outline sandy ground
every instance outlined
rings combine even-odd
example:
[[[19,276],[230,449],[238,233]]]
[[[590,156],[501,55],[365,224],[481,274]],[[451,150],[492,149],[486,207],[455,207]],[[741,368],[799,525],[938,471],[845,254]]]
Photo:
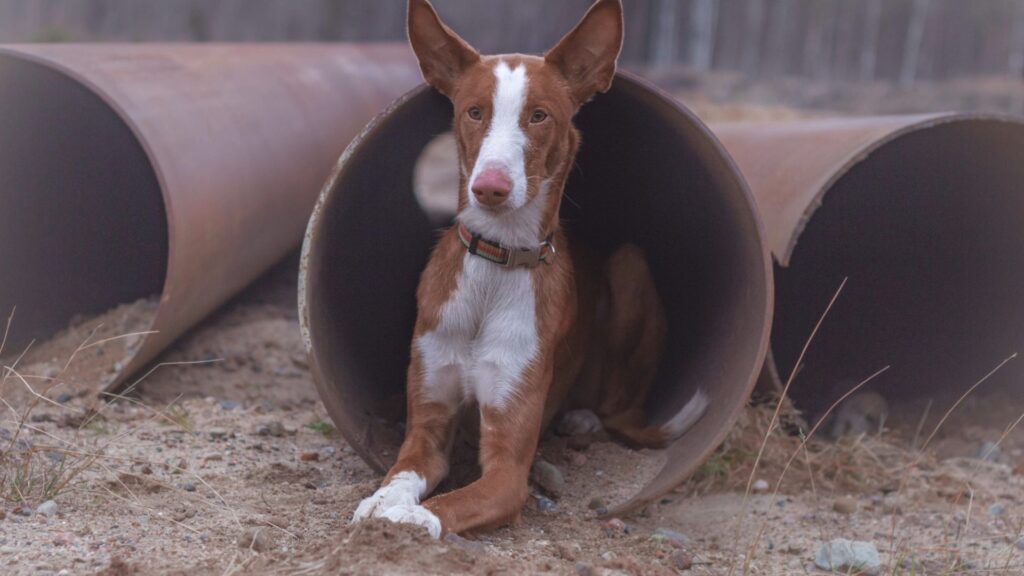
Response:
[[[601,519],[595,509],[626,497],[657,471],[665,455],[655,451],[632,451],[604,438],[571,449],[564,438],[547,436],[539,455],[562,471],[567,485],[552,507],[537,488],[518,524],[472,538],[434,542],[418,529],[377,522],[349,526],[349,518],[359,500],[373,492],[379,479],[334,431],[312,383],[298,331],[295,304],[296,260],[294,256],[179,342],[159,362],[196,364],[163,367],[146,377],[132,396],[115,403],[97,403],[92,394],[82,394],[74,362],[63,372],[61,358],[78,347],[71,340],[91,330],[84,323],[37,348],[19,370],[38,391],[48,388],[45,401],[35,401],[21,380],[8,373],[0,392],[11,405],[0,422],[0,511],[0,572],[7,574],[582,574],[815,574],[814,557],[822,543],[839,537],[873,543],[879,550],[885,574],[1023,574],[1024,565],[1024,429],[1007,430],[1019,415],[1019,399],[975,396],[937,436],[929,454],[910,451],[919,408],[893,409],[892,433],[855,435],[838,442],[814,439],[801,451],[800,438],[778,429],[768,432],[763,461],[752,474],[773,407],[748,408],[729,440],[691,481],[640,513],[618,520]],[[128,339],[109,342],[111,356],[121,355],[132,342]],[[708,112],[734,119],[748,111]],[[763,481],[747,497],[746,485],[755,479]],[[127,334],[136,327],[107,320]],[[96,360],[87,353],[76,361]]]

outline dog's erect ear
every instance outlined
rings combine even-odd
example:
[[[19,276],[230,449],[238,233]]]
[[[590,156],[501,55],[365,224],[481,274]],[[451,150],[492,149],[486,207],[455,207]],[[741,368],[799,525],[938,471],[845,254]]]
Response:
[[[557,67],[569,83],[577,105],[582,105],[598,92],[605,92],[610,88],[614,78],[617,60],[622,48],[624,33],[624,20],[621,0],[598,0],[589,10],[578,25],[545,55],[546,62]]]
[[[411,45],[418,59],[425,80],[447,96],[452,97],[455,85],[458,79],[467,68],[480,60],[480,54],[443,23],[428,0],[410,0],[408,7],[408,34]]]

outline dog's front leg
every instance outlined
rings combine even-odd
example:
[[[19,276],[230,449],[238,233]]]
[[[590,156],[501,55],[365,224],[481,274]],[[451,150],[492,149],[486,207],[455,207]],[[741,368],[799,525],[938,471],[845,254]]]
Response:
[[[385,518],[394,522],[416,524],[424,527],[437,539],[442,529],[440,520],[430,511],[419,505],[421,499],[434,490],[447,474],[449,469],[448,459],[460,400],[459,372],[456,366],[445,366],[425,372],[418,354],[414,354],[408,374],[406,435],[397,460],[376,492],[361,502],[353,517],[353,523],[371,517]]]
[[[479,480],[463,488],[432,498],[423,504],[440,519],[444,532],[458,533],[492,528],[517,521],[528,496],[528,476],[536,450],[541,427],[546,391],[549,386],[552,372],[548,363],[548,369],[533,367],[515,384],[515,391],[498,403],[480,402],[480,455],[482,475]]]

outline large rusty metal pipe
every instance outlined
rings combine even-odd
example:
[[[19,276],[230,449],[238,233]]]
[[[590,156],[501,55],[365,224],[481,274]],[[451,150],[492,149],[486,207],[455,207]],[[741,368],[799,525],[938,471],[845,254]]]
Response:
[[[150,333],[131,358],[121,359],[105,385],[114,388],[188,329],[298,245],[321,184],[344,147],[380,109],[419,82],[419,71],[407,47],[396,45],[27,45],[0,48],[0,311],[18,309],[7,350],[55,332],[77,314],[94,314],[139,298],[161,295]]]
[[[798,405],[814,416],[874,369],[892,365],[878,384],[892,399],[937,398],[958,394],[1000,361],[1024,345],[1024,122],[983,115],[942,114],[938,115],[802,121],[776,124],[722,124],[715,129],[741,168],[757,198],[766,225],[769,242],[776,259],[776,310],[766,382],[788,376],[816,321],[844,277],[849,282],[815,340],[792,388]],[[1010,364],[987,385],[1018,383],[1024,366]]]
[[[668,346],[648,408],[651,422],[665,421],[701,386],[714,398],[708,416],[668,449],[666,465],[641,491],[615,510],[626,510],[656,499],[690,475],[723,440],[748,398],[766,352],[772,297],[771,266],[753,201],[732,162],[704,125],[682,106],[633,76],[619,75],[612,90],[585,107],[577,119],[584,143],[568,187],[562,215],[575,235],[604,253],[627,241],[639,244],[648,254],[670,324]],[[414,164],[431,139],[451,129],[451,103],[434,91],[423,86],[402,98],[374,121],[349,147],[323,192],[310,223],[304,247],[300,285],[300,317],[315,379],[331,416],[354,449],[375,469],[383,472],[394,459],[401,439],[406,371],[415,315],[415,288],[438,232],[429,213],[417,202],[413,189]]]

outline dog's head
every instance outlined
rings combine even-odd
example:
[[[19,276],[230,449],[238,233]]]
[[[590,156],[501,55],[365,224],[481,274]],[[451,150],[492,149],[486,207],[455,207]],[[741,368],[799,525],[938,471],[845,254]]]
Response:
[[[460,195],[460,211],[479,220],[500,219],[529,207],[538,213],[538,220],[559,206],[561,190],[578,147],[578,136],[571,122],[577,110],[597,93],[607,91],[611,86],[623,40],[623,13],[621,0],[598,0],[575,28],[542,57],[519,55],[483,56],[445,25],[427,0],[409,0],[408,35],[427,82],[451,99],[454,105],[454,132],[458,145],[463,186]]]

